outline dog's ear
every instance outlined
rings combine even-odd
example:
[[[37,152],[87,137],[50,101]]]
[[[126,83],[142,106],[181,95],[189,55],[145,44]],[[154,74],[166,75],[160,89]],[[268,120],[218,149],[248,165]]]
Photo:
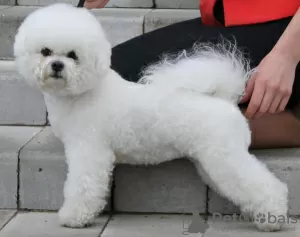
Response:
[[[107,71],[111,66],[111,50],[107,51],[109,52],[101,52],[101,56],[97,58],[96,62],[96,66],[97,70],[98,73],[107,72]]]
[[[98,73],[105,72],[110,68],[111,64],[111,57],[112,53],[111,46],[110,42],[107,40],[105,35],[103,35],[103,40],[99,40],[101,41],[100,43],[98,39],[97,42],[97,46],[93,49],[97,51],[95,55],[96,58],[94,62]]]

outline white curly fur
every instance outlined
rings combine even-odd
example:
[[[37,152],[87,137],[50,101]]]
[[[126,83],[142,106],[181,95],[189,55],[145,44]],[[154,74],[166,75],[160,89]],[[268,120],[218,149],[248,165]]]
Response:
[[[147,66],[144,70],[141,78],[137,83],[146,84],[155,84],[164,89],[166,93],[171,93],[179,88],[204,93],[228,100],[236,104],[239,102],[244,93],[245,86],[254,70],[250,68],[250,62],[244,57],[242,52],[232,43],[223,39],[224,40],[217,44],[203,43],[195,43],[191,51],[184,50],[178,55],[165,54],[159,62]],[[231,73],[227,74],[229,70]]]
[[[64,203],[59,212],[60,221],[63,225],[71,227],[82,227],[93,222],[95,217],[105,207],[110,177],[115,163],[122,163],[146,165],[159,163],[182,157],[188,157],[195,165],[199,173],[213,189],[233,202],[243,210],[256,214],[261,213],[278,216],[287,214],[287,186],[268,171],[267,167],[248,152],[250,140],[250,131],[246,120],[236,105],[245,85],[250,71],[248,65],[237,50],[222,50],[222,45],[216,48],[203,45],[193,51],[191,55],[184,54],[174,61],[166,60],[147,69],[139,84],[126,81],[110,68],[111,47],[101,26],[87,9],[78,9],[66,4],[54,4],[35,11],[29,15],[21,25],[15,38],[14,51],[19,73],[31,84],[39,88],[44,95],[53,132],[64,144],[66,157],[69,168],[64,190]],[[256,223],[258,229],[266,231],[280,230],[281,223]],[[53,74],[52,66],[54,61],[62,62],[64,66],[58,77]],[[78,55],[78,60],[68,57],[69,51],[73,51]],[[52,51],[45,56],[41,54],[41,50],[46,47]]]

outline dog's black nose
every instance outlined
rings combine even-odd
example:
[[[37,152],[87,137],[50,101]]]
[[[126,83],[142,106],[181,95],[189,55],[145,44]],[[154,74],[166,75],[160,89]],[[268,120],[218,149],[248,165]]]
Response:
[[[63,70],[64,66],[64,64],[62,62],[58,61],[54,61],[51,66],[52,66],[52,70],[55,72],[61,72]]]

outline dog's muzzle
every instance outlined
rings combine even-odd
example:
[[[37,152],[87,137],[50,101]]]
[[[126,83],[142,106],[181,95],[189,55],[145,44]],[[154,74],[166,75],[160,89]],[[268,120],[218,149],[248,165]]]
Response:
[[[64,78],[62,76],[62,72],[65,66],[63,62],[59,61],[55,61],[51,63],[51,69],[52,71],[50,76],[56,79],[60,79]]]

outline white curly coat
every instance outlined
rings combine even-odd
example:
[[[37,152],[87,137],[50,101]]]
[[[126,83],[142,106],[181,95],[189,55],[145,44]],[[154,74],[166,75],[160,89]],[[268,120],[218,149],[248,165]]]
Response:
[[[50,122],[54,133],[64,143],[66,159],[69,168],[64,190],[64,203],[59,212],[61,224],[70,227],[83,227],[94,222],[95,216],[105,208],[109,182],[115,163],[123,163],[145,165],[159,163],[182,157],[186,157],[191,160],[204,180],[215,190],[245,211],[257,215],[261,213],[278,216],[287,214],[288,192],[287,186],[273,175],[257,158],[248,152],[250,141],[250,131],[246,120],[237,107],[238,101],[244,90],[246,82],[251,72],[247,62],[236,48],[232,46],[225,48],[222,42],[219,46],[203,45],[196,45],[190,53],[184,52],[174,59],[164,59],[160,62],[147,68],[139,83],[128,82],[110,68],[111,47],[101,26],[93,15],[87,9],[80,9],[64,4],[55,4],[37,10],[30,14],[21,25],[15,39],[14,50],[18,71],[30,84],[40,89],[44,95]],[[281,226],[280,222],[271,223],[254,220],[259,230],[267,231],[279,230]],[[64,67],[55,77],[52,66],[54,61],[63,63]],[[72,50],[78,58],[68,55]],[[40,53],[47,48],[46,53]]]

